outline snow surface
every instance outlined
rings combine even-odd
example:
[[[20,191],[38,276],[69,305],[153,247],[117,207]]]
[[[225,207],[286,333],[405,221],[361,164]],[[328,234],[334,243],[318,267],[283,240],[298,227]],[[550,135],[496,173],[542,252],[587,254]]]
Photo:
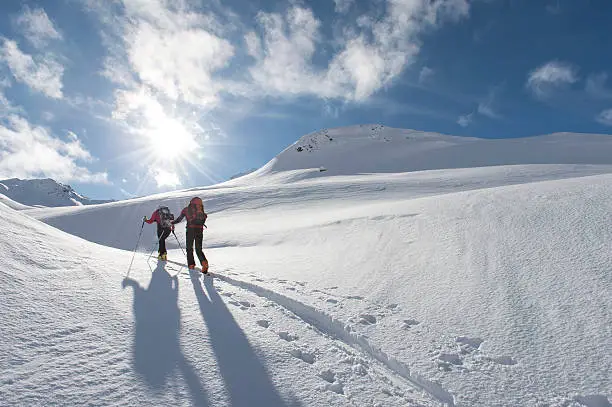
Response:
[[[11,199],[5,195],[0,193],[0,203],[2,203],[11,208],[15,210],[19,210],[30,209],[33,207],[25,205],[24,205]]]
[[[0,203],[0,241],[7,255],[0,257],[1,328],[0,355],[0,399],[4,405],[383,406],[609,406],[612,393],[612,231],[609,218],[612,210],[612,137],[564,134],[550,145],[539,138],[524,139],[524,150],[533,152],[511,165],[449,169],[439,152],[420,153],[418,159],[434,168],[411,172],[412,161],[390,165],[389,151],[345,159],[345,151],[374,151],[353,128],[328,132],[346,147],[332,154],[327,146],[307,154],[324,154],[329,161],[294,162],[294,166],[279,167],[290,148],[258,172],[220,185],[95,206],[14,210]],[[204,244],[214,278],[186,271],[184,256],[173,237],[168,239],[170,261],[161,264],[147,258],[154,247],[154,227],[147,224],[128,279],[124,279],[141,226],[141,219],[163,202],[176,213],[195,194],[203,197],[209,217]],[[369,144],[385,143],[400,131],[381,129]],[[479,147],[479,154],[495,154],[502,139]],[[381,172],[355,163],[367,161],[379,161]],[[591,137],[593,151],[576,147]],[[537,152],[551,163],[531,162]],[[553,159],[551,150],[568,152]],[[182,226],[176,234],[184,242]]]
[[[0,181],[0,192],[12,200],[30,206],[42,206],[49,207],[72,206],[99,204],[110,202],[109,200],[93,200],[79,194],[68,185],[61,184],[52,179],[35,179],[23,180],[15,178]]]

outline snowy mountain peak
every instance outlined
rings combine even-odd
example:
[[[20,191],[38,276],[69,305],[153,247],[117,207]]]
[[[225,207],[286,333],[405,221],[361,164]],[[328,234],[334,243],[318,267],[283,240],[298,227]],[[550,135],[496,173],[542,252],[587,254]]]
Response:
[[[78,193],[69,185],[59,183],[54,180],[49,178],[43,179],[37,179],[23,180],[15,178],[0,181],[0,192],[5,196],[15,201],[25,205],[54,207],[65,206],[75,206],[95,204],[110,202],[110,200],[93,200]]]
[[[489,139],[455,136],[405,129],[397,129],[378,124],[369,124],[332,129],[325,129],[305,135],[283,151],[256,174],[261,175],[291,171],[298,172],[303,176],[308,172],[308,177],[316,176],[320,171],[311,170],[325,168],[325,176],[336,175],[353,175],[367,173],[393,173],[458,168],[468,168],[503,165],[540,164],[612,164],[612,136],[592,134],[561,133],[538,136],[506,139]]]

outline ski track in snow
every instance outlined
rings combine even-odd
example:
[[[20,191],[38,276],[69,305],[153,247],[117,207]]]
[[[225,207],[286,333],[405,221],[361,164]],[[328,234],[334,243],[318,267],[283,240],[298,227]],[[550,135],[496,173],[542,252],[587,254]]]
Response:
[[[210,276],[237,287],[247,290],[276,303],[290,311],[305,322],[324,334],[366,354],[373,359],[381,363],[394,373],[406,380],[413,386],[426,392],[433,398],[450,407],[455,407],[454,397],[440,385],[429,380],[411,371],[407,364],[389,355],[379,348],[369,342],[367,338],[362,335],[351,331],[349,325],[312,306],[305,304],[274,291],[249,282],[243,281],[224,275],[215,273]],[[280,332],[279,336],[285,340],[289,341],[296,340],[286,332]],[[375,322],[375,318],[367,314],[364,319],[369,323]],[[167,262],[186,267],[188,265],[172,261]]]

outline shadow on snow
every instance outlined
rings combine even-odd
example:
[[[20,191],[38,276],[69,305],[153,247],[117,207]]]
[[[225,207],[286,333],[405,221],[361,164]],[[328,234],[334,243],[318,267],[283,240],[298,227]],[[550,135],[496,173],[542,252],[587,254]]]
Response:
[[[300,405],[294,400],[289,404],[284,401],[277,392],[264,366],[258,358],[244,333],[235,320],[213,285],[213,279],[208,277],[204,278],[205,293],[199,278],[199,272],[191,272],[191,279],[204,321],[207,325],[210,338],[210,343],[216,357],[219,370],[224,380],[230,399],[232,407],[264,406],[269,407],[296,407]]]
[[[158,264],[154,271],[149,285],[147,289],[142,288],[137,281],[127,278],[123,280],[122,287],[131,286],[134,290],[134,298],[133,307],[135,322],[135,332],[133,348],[133,364],[136,371],[150,387],[159,392],[166,390],[166,382],[175,374],[177,369],[185,381],[189,390],[193,404],[199,406],[209,406],[206,391],[194,369],[182,353],[180,346],[180,312],[178,306],[178,280],[176,276],[170,276],[166,271],[162,262]]]

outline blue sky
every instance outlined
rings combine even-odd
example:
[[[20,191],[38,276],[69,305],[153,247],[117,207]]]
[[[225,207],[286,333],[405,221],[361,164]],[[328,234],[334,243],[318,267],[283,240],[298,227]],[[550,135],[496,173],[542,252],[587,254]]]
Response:
[[[304,134],[324,128],[367,123],[477,137],[518,137],[562,131],[608,133],[612,128],[612,3],[606,0],[319,0],[315,1],[211,0],[66,0],[12,1],[0,2],[0,178],[52,177],[94,198],[120,198],[219,182],[245,170],[259,167]]]

